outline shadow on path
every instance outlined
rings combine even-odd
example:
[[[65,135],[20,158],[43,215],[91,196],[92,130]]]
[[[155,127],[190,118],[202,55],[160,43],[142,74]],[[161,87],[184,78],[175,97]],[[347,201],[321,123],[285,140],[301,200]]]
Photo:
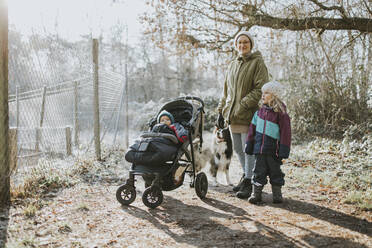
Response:
[[[297,228],[305,231],[309,233],[305,235],[302,238],[302,240],[312,247],[325,247],[332,248],[330,247],[356,248],[368,248],[368,246],[361,244],[353,242],[353,241],[338,237],[331,237],[319,234],[314,232],[310,230],[294,224],[285,222],[287,223],[286,224],[293,226]]]
[[[364,219],[362,219],[322,206],[311,203],[305,201],[301,201],[289,198],[285,198],[284,203],[282,204],[272,204],[272,195],[265,192],[263,192],[263,203],[259,205],[269,205],[276,208],[281,208],[293,212],[303,214],[307,214],[313,217],[330,223],[359,233],[366,234],[371,237],[372,235],[372,223]],[[233,197],[235,197],[234,191],[233,193],[230,187],[212,186],[211,191],[229,194]]]
[[[178,244],[185,243],[198,247],[245,247],[249,246],[272,247],[305,247],[307,242],[300,240],[296,240],[285,234],[248,217],[248,213],[243,209],[222,201],[214,199],[206,199],[202,201],[210,207],[207,208],[202,206],[190,205],[186,204],[179,200],[166,196],[162,206],[156,209],[148,209],[148,211],[135,207],[122,207],[123,211],[133,216],[150,222],[158,229],[164,232]],[[325,240],[331,244],[337,243],[342,244],[345,240],[338,238],[326,237]],[[363,247],[356,243],[352,243],[356,246]]]
[[[313,217],[350,230],[360,233],[368,235],[370,238],[372,235],[372,223],[364,219],[361,219],[329,208],[311,203],[292,199],[286,197],[284,203],[280,204],[275,204],[269,203],[270,206],[287,210],[292,212],[309,215]]]

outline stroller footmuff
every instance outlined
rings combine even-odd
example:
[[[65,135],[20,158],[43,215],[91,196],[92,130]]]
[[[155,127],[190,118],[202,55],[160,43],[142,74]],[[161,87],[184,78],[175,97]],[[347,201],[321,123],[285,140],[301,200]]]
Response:
[[[178,147],[177,146],[178,142],[177,138],[173,135],[169,134],[157,133],[146,133],[141,135],[141,139],[135,141],[135,143],[129,147],[129,151],[126,153],[125,158],[127,161],[135,164],[148,165],[163,164],[167,161],[173,160],[177,151]]]
[[[195,188],[197,196],[202,199],[206,196],[208,188],[208,181],[205,173],[201,172],[197,173],[195,169],[193,142],[200,142],[199,147],[202,146],[203,115],[204,111],[204,103],[199,97],[182,97],[168,103],[161,108],[158,114],[165,109],[174,116],[176,122],[181,124],[188,131],[187,140],[180,144],[178,137],[174,135],[173,131],[163,124],[155,124],[154,118],[150,123],[150,132],[143,133],[140,138],[131,145],[124,158],[132,164],[131,168],[129,172],[129,177],[124,184],[117,188],[116,197],[119,202],[124,205],[129,205],[136,199],[135,176],[142,176],[145,182],[145,189],[142,195],[142,201],[148,207],[155,208],[161,204],[163,200],[163,190],[168,191],[173,190],[181,186],[184,181],[185,174],[188,173],[191,179],[190,186]]]

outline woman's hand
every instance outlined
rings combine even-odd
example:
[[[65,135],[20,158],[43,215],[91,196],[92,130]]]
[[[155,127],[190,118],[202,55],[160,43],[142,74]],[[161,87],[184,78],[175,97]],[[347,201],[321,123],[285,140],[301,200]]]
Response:
[[[222,113],[219,113],[217,120],[217,126],[222,129],[223,127],[224,129],[224,121],[225,123]]]

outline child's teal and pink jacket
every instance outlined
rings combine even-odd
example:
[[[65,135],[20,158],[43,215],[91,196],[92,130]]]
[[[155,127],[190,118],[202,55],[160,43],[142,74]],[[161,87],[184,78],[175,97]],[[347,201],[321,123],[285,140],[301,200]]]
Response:
[[[290,118],[286,112],[274,112],[272,108],[265,105],[263,105],[259,110],[255,112],[254,116],[250,125],[248,135],[246,142],[245,152],[250,155],[255,154],[262,154],[273,155],[281,159],[284,158],[288,158],[290,152],[291,136],[291,131]]]

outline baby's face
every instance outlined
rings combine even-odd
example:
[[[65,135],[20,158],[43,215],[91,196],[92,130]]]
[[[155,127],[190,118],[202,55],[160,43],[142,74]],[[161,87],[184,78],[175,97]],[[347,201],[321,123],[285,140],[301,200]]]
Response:
[[[165,116],[161,116],[160,121],[160,123],[168,125],[168,126],[171,125],[171,121],[169,117],[164,115]]]

